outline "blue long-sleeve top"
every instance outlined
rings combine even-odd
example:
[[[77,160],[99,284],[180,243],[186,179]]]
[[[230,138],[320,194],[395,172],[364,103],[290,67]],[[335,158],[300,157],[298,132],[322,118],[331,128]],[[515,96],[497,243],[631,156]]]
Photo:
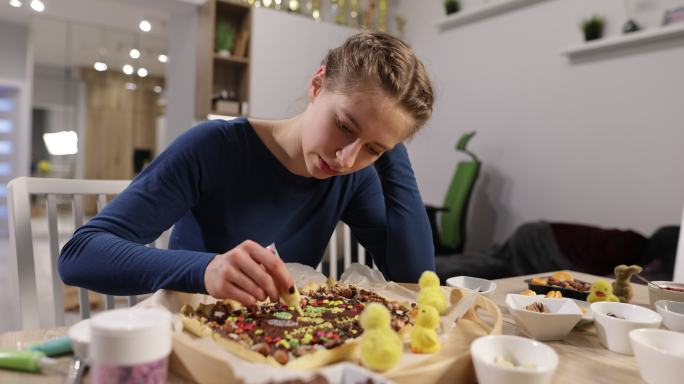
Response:
[[[163,288],[181,291],[206,293],[203,274],[212,258],[233,248],[248,238],[264,245],[275,243],[284,261],[302,263],[315,267],[320,261],[336,224],[341,220],[346,223],[386,277],[395,281],[415,282],[424,270],[434,270],[434,251],[429,224],[405,147],[401,144],[383,155],[374,165],[354,173],[321,180],[295,175],[283,166],[262,142],[246,118],[229,121],[214,121],[203,123],[185,132],[141,172],[130,185],[95,217],[77,230],[63,248],[59,260],[59,273],[65,283],[112,295],[127,295],[147,293]],[[167,250],[145,247],[175,224]]]

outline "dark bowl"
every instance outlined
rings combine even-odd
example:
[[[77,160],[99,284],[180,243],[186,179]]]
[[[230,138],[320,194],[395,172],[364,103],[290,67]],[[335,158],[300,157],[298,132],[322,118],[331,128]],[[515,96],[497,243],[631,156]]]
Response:
[[[532,284],[531,279],[527,279],[523,281],[528,284],[529,289],[533,291],[538,294],[545,294],[551,291],[559,291],[564,298],[571,298],[586,301],[590,291],[580,291],[573,289],[550,285],[542,285]],[[590,285],[590,284],[581,280],[574,280],[583,283]]]

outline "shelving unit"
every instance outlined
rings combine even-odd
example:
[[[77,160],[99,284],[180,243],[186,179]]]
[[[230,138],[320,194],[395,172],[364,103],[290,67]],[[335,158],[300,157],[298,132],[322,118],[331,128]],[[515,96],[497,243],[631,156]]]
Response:
[[[451,15],[447,16],[443,19],[436,22],[435,25],[440,31],[443,31],[487,18],[496,16],[509,11],[536,3],[550,0],[492,0],[491,2],[479,7],[471,9],[466,9]]]
[[[602,39],[571,46],[560,51],[560,53],[571,58],[613,50],[635,47],[667,40],[678,39],[684,44],[684,23],[683,23],[634,32],[628,34],[611,37],[607,37]]]
[[[198,24],[198,37],[197,48],[198,52],[196,74],[196,94],[195,115],[197,119],[206,119],[209,114],[222,114],[214,110],[212,103],[212,96],[220,92],[224,91],[233,96],[231,101],[241,106],[249,105],[249,78],[251,50],[250,46],[252,10],[248,4],[234,0],[209,0],[200,8]],[[215,34],[216,26],[218,21],[227,21],[234,26],[236,31],[234,48],[230,56],[225,56],[216,52],[215,45]],[[246,111],[241,110],[239,114],[244,116]]]

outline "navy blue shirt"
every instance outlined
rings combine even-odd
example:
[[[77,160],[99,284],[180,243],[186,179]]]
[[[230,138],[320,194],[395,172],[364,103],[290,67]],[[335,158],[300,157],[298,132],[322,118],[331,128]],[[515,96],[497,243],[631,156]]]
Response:
[[[229,121],[214,121],[203,123],[185,132],[163,152],[117,197],[99,214],[79,229],[63,248],[59,260],[59,272],[65,283],[109,294],[124,295],[148,293],[162,288],[190,292],[205,292],[204,271],[214,256],[228,251],[248,239],[264,245],[275,243],[283,260],[315,266],[319,263],[336,224],[341,220],[347,224],[387,278],[397,281],[415,282],[424,270],[434,270],[434,252],[430,228],[405,147],[401,144],[385,154],[372,166],[351,174],[321,180],[295,175],[285,168],[262,142],[245,118]],[[168,251],[145,247],[174,224]]]

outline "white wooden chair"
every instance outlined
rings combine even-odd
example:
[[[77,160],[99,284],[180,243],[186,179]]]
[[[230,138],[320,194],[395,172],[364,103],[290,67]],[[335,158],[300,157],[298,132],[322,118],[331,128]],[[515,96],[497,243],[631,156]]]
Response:
[[[683,209],[678,241],[677,246],[677,251],[676,255],[673,281],[680,283],[684,283],[684,209]]]
[[[97,196],[97,206],[98,212],[107,205],[107,196],[117,195],[127,187],[130,181],[126,180],[90,180],[19,177],[11,181],[7,187],[7,194],[10,246],[10,284],[17,290],[12,294],[19,299],[12,309],[7,312],[14,315],[14,329],[30,329],[52,327],[65,325],[65,318],[62,282],[57,273],[57,263],[60,251],[58,220],[58,200],[67,198],[72,208],[74,229],[80,227],[85,221],[83,197],[87,195]],[[45,196],[48,232],[49,254],[49,268],[47,281],[41,281],[36,266],[46,262],[47,255],[34,252],[33,242],[35,234],[31,219],[31,196]],[[323,262],[318,265],[317,270],[326,274],[338,277],[342,271],[338,271],[338,230],[342,230],[342,250],[345,270],[352,262],[352,245],[350,228],[344,224],[340,224],[331,237],[328,248],[328,268],[323,272]],[[81,318],[88,318],[90,314],[90,304],[87,290],[79,288],[79,310]],[[366,260],[365,248],[358,244],[357,261],[365,264]],[[105,309],[114,308],[114,296],[103,295]],[[136,296],[129,296],[127,305],[135,305]]]
[[[319,263],[316,269],[318,271],[324,273],[328,276],[333,276],[338,279],[342,272],[348,268],[353,261],[352,258],[352,247],[351,230],[349,226],[341,222],[340,222],[332,235],[328,245],[328,255],[327,259],[328,263],[328,267],[327,271],[323,271],[323,262]],[[366,250],[361,244],[357,244],[357,262],[361,264],[366,264]],[[342,271],[338,271],[338,257],[340,240],[342,245],[343,267]],[[338,231],[342,230],[342,237],[339,241]],[[372,266],[376,270],[378,268],[373,261]]]
[[[28,329],[61,326],[65,325],[65,317],[62,282],[57,273],[57,263],[60,251],[58,221],[58,196],[70,199],[73,216],[74,229],[80,227],[85,220],[83,201],[83,195],[96,195],[98,212],[107,204],[107,196],[117,194],[124,190],[131,181],[125,180],[84,180],[19,177],[11,181],[7,186],[7,198],[9,229],[10,259],[9,265],[11,270],[8,275],[12,285],[17,288],[16,295],[19,309],[9,312],[15,315],[15,328]],[[36,265],[44,264],[46,255],[34,254],[30,199],[32,195],[46,196],[46,205],[50,266],[47,282],[40,281],[47,292],[42,292],[39,299],[36,269]],[[81,319],[89,317],[90,305],[86,289],[79,289],[79,303]],[[104,300],[106,310],[114,307],[114,297],[105,295]],[[129,297],[129,305],[135,302],[135,297]]]

